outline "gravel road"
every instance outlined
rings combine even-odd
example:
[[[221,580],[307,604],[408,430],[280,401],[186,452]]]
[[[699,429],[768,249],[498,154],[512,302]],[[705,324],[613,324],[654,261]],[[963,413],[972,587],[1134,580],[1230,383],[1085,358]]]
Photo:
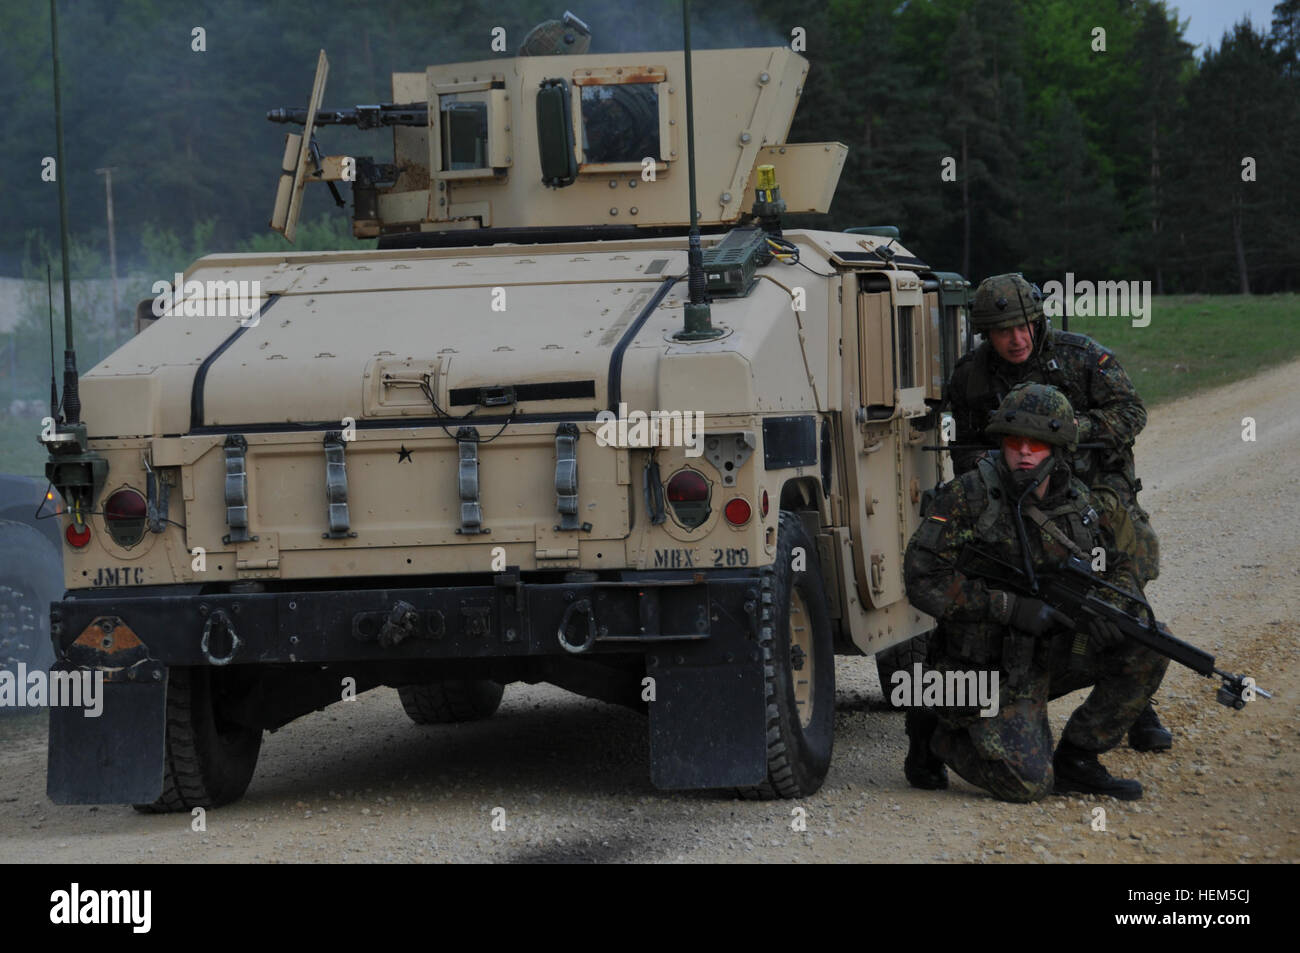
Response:
[[[886,709],[871,658],[838,659],[835,760],[822,791],[801,802],[744,802],[713,794],[657,792],[649,783],[646,722],[634,713],[542,686],[509,685],[499,714],[479,724],[417,728],[407,720],[393,690],[380,689],[308,716],[266,737],[256,774],[244,800],[206,815],[206,831],[194,831],[189,815],[141,816],[128,807],[58,807],[45,798],[46,717],[42,712],[0,719],[0,862],[614,861],[691,862],[1295,862],[1300,855],[1300,713],[1293,683],[1300,674],[1300,470],[1299,361],[1216,391],[1181,400],[1155,410],[1137,448],[1146,504],[1162,540],[1162,574],[1147,593],[1173,632],[1217,654],[1222,667],[1251,673],[1277,696],[1237,713],[1214,703],[1214,683],[1172,665],[1158,698],[1162,719],[1175,730],[1175,747],[1165,754],[1139,754],[1122,747],[1103,758],[1114,774],[1142,779],[1147,795],[1139,802],[1057,796],[1033,805],[1002,804],[955,777],[948,792],[909,789],[901,770],[906,745],[901,716]],[[1058,733],[1082,693],[1052,704],[1053,730]],[[1244,417],[1255,419],[1256,441],[1242,440]]]

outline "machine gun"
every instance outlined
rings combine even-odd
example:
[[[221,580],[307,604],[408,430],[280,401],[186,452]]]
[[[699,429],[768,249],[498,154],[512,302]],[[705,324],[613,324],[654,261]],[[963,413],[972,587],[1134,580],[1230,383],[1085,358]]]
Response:
[[[1090,619],[1100,618],[1111,622],[1125,635],[1144,646],[1207,677],[1217,676],[1223,680],[1215,698],[1226,706],[1241,710],[1256,694],[1271,699],[1271,694],[1255,685],[1253,679],[1220,670],[1213,655],[1173,636],[1164,624],[1155,619],[1153,610],[1141,595],[1131,593],[1100,578],[1085,559],[1072,555],[1055,567],[1037,574],[1032,578],[1021,569],[972,543],[967,543],[955,567],[965,575],[982,578],[1020,595],[1038,598],[1077,621],[1082,629]],[[1142,616],[1134,615],[1100,598],[1097,589],[1107,589],[1142,607]]]
[[[428,125],[428,103],[394,104],[390,102],[371,105],[359,105],[350,109],[332,110],[318,110],[315,114],[312,125],[352,125],[360,129],[371,129],[389,126],[403,126],[424,127]],[[282,108],[268,111],[266,119],[276,123],[305,125],[308,120],[309,108],[290,109]]]

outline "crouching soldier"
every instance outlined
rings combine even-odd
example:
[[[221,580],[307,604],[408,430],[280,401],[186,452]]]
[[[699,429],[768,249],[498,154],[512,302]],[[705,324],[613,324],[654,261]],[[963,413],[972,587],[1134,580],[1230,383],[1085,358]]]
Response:
[[[905,553],[905,582],[911,603],[938,621],[930,646],[930,665],[941,673],[989,669],[999,671],[998,711],[986,718],[975,708],[910,708],[906,719],[910,746],[904,770],[911,785],[931,789],[947,787],[946,765],[1001,800],[1034,801],[1053,791],[1108,795],[1128,800],[1142,797],[1140,782],[1112,777],[1097,756],[1118,744],[1159,685],[1169,660],[1131,641],[1103,619],[1095,621],[1088,632],[1075,632],[1073,620],[1040,600],[1005,591],[978,575],[976,569],[959,570],[956,563],[969,542],[1016,568],[1031,563],[1036,573],[1072,556],[1084,556],[1107,581],[1130,592],[1141,593],[1134,570],[1135,534],[1119,495],[1104,487],[1091,490],[1070,473],[1077,435],[1074,410],[1059,389],[1038,383],[1023,383],[1010,390],[985,430],[1001,439],[1001,458],[988,458],[941,488]],[[1055,754],[1047,714],[1047,701],[1089,685],[1094,689],[1069,720]]]

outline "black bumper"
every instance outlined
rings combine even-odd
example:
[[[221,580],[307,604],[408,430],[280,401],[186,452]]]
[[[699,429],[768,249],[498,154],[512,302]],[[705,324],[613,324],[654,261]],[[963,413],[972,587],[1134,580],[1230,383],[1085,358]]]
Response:
[[[94,638],[84,637],[95,622],[107,616],[126,626],[141,641],[149,658],[166,665],[302,663],[493,658],[644,651],[657,646],[694,657],[735,654],[756,640],[756,607],[760,586],[758,572],[723,574],[626,574],[622,580],[578,583],[530,583],[511,573],[495,577],[494,584],[466,587],[301,590],[257,593],[200,594],[198,587],[141,587],[77,592],[51,606],[52,635],[57,655],[75,664],[93,666],[107,663]]]

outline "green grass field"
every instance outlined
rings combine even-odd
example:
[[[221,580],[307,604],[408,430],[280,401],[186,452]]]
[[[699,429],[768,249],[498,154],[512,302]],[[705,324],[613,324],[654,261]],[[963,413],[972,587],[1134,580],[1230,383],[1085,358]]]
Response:
[[[1071,318],[1070,329],[1088,334],[1114,351],[1135,382],[1148,407],[1195,391],[1228,383],[1300,356],[1300,294],[1245,298],[1240,296],[1167,296],[1154,299],[1148,327],[1134,328],[1127,317]],[[36,441],[40,421],[2,418],[0,422],[0,472],[42,476],[45,453]]]
[[[1167,296],[1154,298],[1147,327],[1133,327],[1129,318],[1113,317],[1071,318],[1070,330],[1088,334],[1113,351],[1134,382],[1148,407],[1197,391],[1229,383],[1300,356],[1300,294],[1253,297],[1233,296]]]

